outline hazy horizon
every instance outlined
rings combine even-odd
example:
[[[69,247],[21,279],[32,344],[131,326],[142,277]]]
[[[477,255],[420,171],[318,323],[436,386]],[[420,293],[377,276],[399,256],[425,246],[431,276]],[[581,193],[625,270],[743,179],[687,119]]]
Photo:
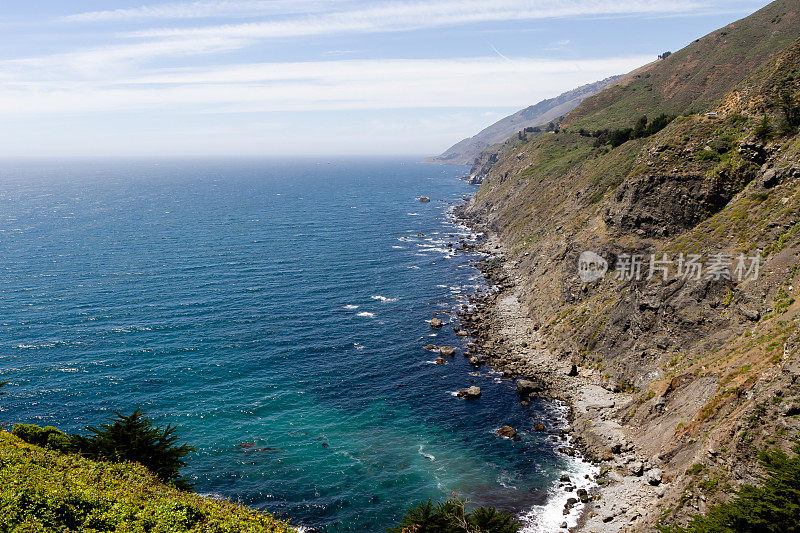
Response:
[[[508,114],[581,85],[629,71],[766,5],[767,1],[635,1],[624,4],[601,0],[568,0],[557,2],[502,0],[492,2],[437,0],[431,2],[332,0],[218,0],[151,2],[131,7],[128,3],[84,0],[64,4],[49,0],[37,3],[7,2],[0,9],[3,49],[0,72],[0,158],[39,157],[321,157],[420,156],[436,154]]]

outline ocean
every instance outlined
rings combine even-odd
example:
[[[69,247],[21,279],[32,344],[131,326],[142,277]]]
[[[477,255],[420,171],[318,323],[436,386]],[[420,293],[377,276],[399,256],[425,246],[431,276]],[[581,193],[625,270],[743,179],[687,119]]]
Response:
[[[563,406],[539,400],[523,408],[512,383],[484,367],[477,373],[459,353],[442,366],[421,346],[430,343],[463,347],[468,340],[455,335],[450,324],[435,332],[427,322],[436,313],[444,319],[483,283],[472,254],[454,253],[448,244],[472,235],[448,215],[475,188],[458,179],[465,168],[425,165],[403,159],[291,160],[109,160],[7,161],[0,163],[0,378],[11,382],[0,402],[0,421],[53,425],[72,433],[138,407],[159,423],[177,425],[181,438],[196,448],[183,472],[199,493],[219,495],[290,519],[292,523],[325,532],[379,532],[396,523],[411,504],[456,494],[475,504],[492,504],[524,516],[529,530],[549,530],[564,521],[556,486],[563,471],[580,478],[587,467],[556,452],[560,444],[531,427],[540,420],[551,426],[564,416]],[[482,387],[482,398],[466,402],[453,393],[472,384]],[[508,423],[523,437],[516,442],[496,437],[496,429]],[[430,204],[415,200],[419,195],[430,196]]]

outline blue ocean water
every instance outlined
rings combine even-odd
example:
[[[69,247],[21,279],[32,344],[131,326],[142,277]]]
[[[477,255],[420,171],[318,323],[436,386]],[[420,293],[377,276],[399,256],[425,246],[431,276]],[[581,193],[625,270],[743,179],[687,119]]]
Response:
[[[475,189],[458,179],[464,168],[423,165],[404,160],[195,160],[26,161],[0,163],[0,378],[12,381],[0,403],[0,420],[51,424],[72,432],[103,421],[115,409],[126,413],[139,406],[158,422],[178,425],[182,437],[197,448],[184,472],[199,492],[218,494],[323,531],[382,531],[400,518],[405,508],[420,500],[459,494],[478,504],[492,504],[521,513],[542,504],[559,474],[569,466],[546,435],[530,430],[534,422],[555,420],[559,407],[539,401],[522,408],[510,383],[484,369],[478,374],[458,355],[445,365],[435,365],[423,344],[465,345],[447,326],[435,334],[426,322],[435,312],[451,311],[482,282],[468,255],[451,253],[446,244],[467,230],[448,221],[448,210]],[[480,385],[484,395],[474,402],[456,398],[451,392],[472,384]],[[522,441],[501,440],[493,432],[505,423],[519,429]],[[429,195],[431,203],[416,202],[418,195]]]

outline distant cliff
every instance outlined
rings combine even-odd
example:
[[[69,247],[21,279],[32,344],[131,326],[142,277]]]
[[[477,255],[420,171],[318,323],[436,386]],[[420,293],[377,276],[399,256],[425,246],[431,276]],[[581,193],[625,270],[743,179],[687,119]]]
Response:
[[[474,136],[460,141],[440,155],[425,159],[425,162],[447,164],[472,164],[474,160],[485,148],[504,141],[512,135],[525,128],[543,125],[567,113],[573,109],[584,99],[597,93],[619,77],[613,76],[600,81],[585,85],[566,92],[554,98],[547,99],[521,110],[498,121],[484,129]]]

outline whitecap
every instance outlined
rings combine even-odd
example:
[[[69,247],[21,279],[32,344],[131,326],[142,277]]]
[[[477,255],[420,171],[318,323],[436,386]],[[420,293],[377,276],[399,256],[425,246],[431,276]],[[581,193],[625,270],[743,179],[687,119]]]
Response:
[[[373,298],[371,299],[378,300],[384,302],[396,302],[398,298],[391,298],[380,295],[374,295],[370,297]]]
[[[356,314],[356,316],[370,318],[374,318],[375,316],[375,314],[370,312],[360,312]]]
[[[349,310],[353,310],[358,308],[360,306],[356,305],[348,304],[349,305],[344,305],[344,308]]]
[[[405,268],[412,269],[420,269],[420,267],[416,265],[410,265],[412,266],[408,266]]]
[[[435,461],[435,459],[436,459],[434,455],[423,452],[424,445],[419,445],[418,452],[420,455],[431,461]]]

